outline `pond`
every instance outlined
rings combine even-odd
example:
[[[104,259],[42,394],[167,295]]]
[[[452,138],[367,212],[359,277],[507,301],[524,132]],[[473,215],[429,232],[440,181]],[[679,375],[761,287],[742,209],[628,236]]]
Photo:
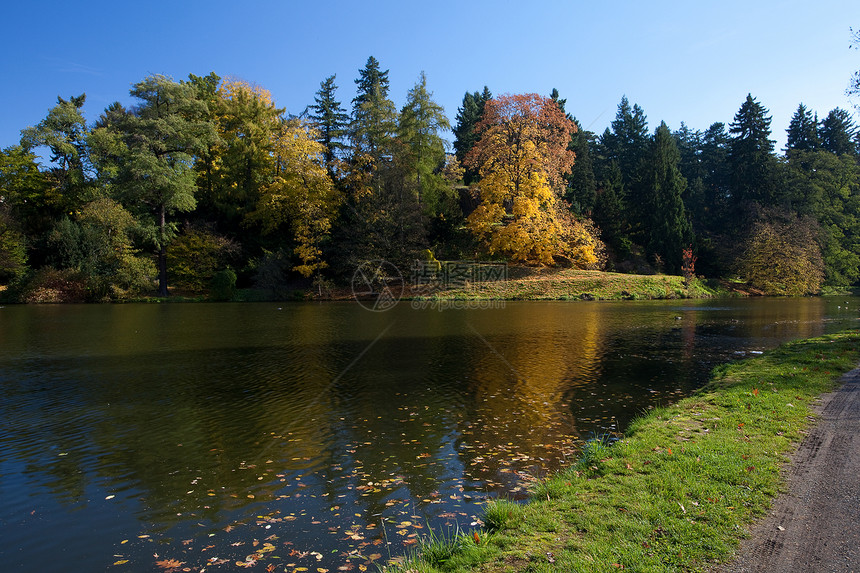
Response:
[[[413,309],[404,302],[385,312],[371,312],[356,303],[11,306],[0,308],[0,557],[4,571],[185,570],[362,571],[406,554],[424,535],[477,526],[484,502],[497,496],[524,500],[530,483],[574,460],[583,440],[622,431],[632,418],[655,405],[671,403],[704,384],[713,366],[771,348],[783,341],[858,326],[860,299],[842,297],[603,303],[509,302],[495,309]]]

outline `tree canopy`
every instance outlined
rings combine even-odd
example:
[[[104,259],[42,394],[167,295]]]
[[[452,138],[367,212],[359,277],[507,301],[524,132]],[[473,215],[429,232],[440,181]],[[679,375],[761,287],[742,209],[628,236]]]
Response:
[[[405,94],[390,94],[389,71],[372,55],[357,72],[354,96],[345,110],[334,75],[325,76],[303,115],[290,116],[263,85],[211,73],[177,81],[161,75],[148,76],[132,87],[133,106],[111,103],[93,122],[84,117],[85,94],[57,98],[41,121],[22,130],[20,144],[0,151],[0,279],[7,299],[44,300],[42,293],[61,291],[57,300],[106,300],[150,294],[169,295],[168,287],[223,299],[252,287],[280,297],[296,289],[348,280],[363,261],[381,258],[407,270],[417,260],[487,260],[526,265],[564,265],[642,273],[683,272],[684,257],[697,259],[696,272],[715,277],[739,276],[765,291],[787,293],[815,292],[822,285],[847,286],[860,283],[860,138],[853,114],[837,107],[823,115],[801,103],[786,127],[785,153],[775,151],[770,111],[749,93],[730,122],[716,121],[701,131],[682,122],[674,132],[662,121],[650,132],[644,108],[622,96],[611,125],[601,135],[586,130],[574,119],[574,94],[507,94],[494,97],[490,90],[466,91],[452,126],[423,71]],[[790,273],[804,273],[802,285]]]

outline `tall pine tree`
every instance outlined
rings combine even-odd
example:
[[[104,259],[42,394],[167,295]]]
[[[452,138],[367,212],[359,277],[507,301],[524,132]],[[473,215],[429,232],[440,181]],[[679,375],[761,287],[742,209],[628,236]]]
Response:
[[[450,130],[450,123],[442,107],[432,99],[432,92],[428,91],[425,73],[421,72],[418,82],[408,93],[406,103],[400,112],[399,131],[400,138],[408,150],[408,163],[416,178],[419,204],[423,202],[430,194],[442,184],[441,177],[434,174],[445,162],[445,143],[439,132]]]
[[[381,71],[379,62],[371,55],[355,81],[357,88],[357,94],[353,101],[351,132],[354,155],[366,154],[376,163],[389,152],[388,146],[396,131],[396,122],[397,114],[395,105],[388,97],[389,89],[388,70]]]
[[[818,120],[811,110],[807,109],[805,105],[801,102],[792,118],[787,131],[787,138],[786,151],[791,152],[792,150],[801,151],[813,151],[819,148],[820,143],[818,133]]]
[[[455,140],[453,145],[457,159],[462,164],[465,160],[466,156],[480,137],[475,132],[475,127],[482,117],[486,102],[493,98],[489,89],[485,86],[482,92],[467,92],[464,96],[462,105],[458,109],[453,130]],[[473,169],[467,169],[463,180],[467,185],[477,179],[477,172]]]
[[[728,159],[731,170],[731,192],[733,206],[738,209],[753,202],[763,206],[770,206],[776,202],[777,186],[777,162],[774,152],[774,141],[770,139],[771,133],[770,127],[772,118],[768,115],[768,110],[749,94],[736,115],[730,127],[730,138]]]
[[[857,155],[857,145],[856,141],[857,133],[857,129],[853,122],[850,113],[843,109],[839,108],[835,108],[829,112],[825,119],[821,122],[819,134],[821,141],[821,147],[825,150],[838,155],[846,154],[853,155]]]
[[[315,93],[314,104],[310,106],[312,113],[310,117],[319,135],[318,141],[326,147],[325,158],[327,167],[332,171],[335,158],[340,157],[346,148],[344,140],[348,132],[349,116],[336,98],[336,91],[338,87],[335,83],[336,75],[331,75],[320,83],[320,89]]]
[[[692,242],[692,232],[682,199],[687,183],[679,170],[680,155],[674,138],[666,124],[661,122],[651,143],[644,174],[640,183],[648,215],[646,222],[647,250],[655,260],[662,260],[667,272],[678,273],[681,269],[683,249]]]
[[[650,137],[648,132],[646,115],[639,105],[635,104],[631,107],[626,96],[623,96],[618,108],[615,120],[611,123],[611,132],[607,130],[601,137],[600,144],[605,148],[604,152],[607,160],[617,162],[626,186],[636,180],[639,166],[647,151]]]

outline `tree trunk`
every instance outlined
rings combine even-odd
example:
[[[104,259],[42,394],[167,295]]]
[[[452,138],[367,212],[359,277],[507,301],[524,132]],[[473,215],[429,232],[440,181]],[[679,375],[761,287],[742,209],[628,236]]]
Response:
[[[169,296],[167,285],[167,275],[166,252],[165,238],[166,222],[166,214],[164,205],[160,205],[159,238],[158,266],[159,272],[158,278],[159,282],[158,292],[158,296],[163,297]]]

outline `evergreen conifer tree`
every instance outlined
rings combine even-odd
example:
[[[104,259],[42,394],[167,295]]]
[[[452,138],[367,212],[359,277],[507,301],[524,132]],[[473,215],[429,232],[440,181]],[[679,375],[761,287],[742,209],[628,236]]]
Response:
[[[770,127],[772,118],[768,115],[768,110],[749,94],[736,115],[730,127],[730,137],[728,158],[731,171],[731,188],[732,202],[736,208],[752,202],[765,206],[773,204],[776,199],[776,176],[777,162],[774,153],[774,141],[770,139],[771,132]]]
[[[390,150],[386,149],[396,130],[396,120],[397,114],[395,105],[388,97],[389,87],[388,70],[380,71],[379,62],[371,55],[364,68],[359,71],[359,78],[355,80],[358,89],[356,97],[352,101],[353,105],[351,131],[354,155],[367,154],[376,164]]]
[[[787,131],[787,138],[786,151],[798,150],[799,151],[813,151],[819,148],[820,143],[818,135],[818,122],[816,117],[811,110],[807,109],[805,105],[801,102],[792,118]]]
[[[662,260],[668,272],[678,273],[681,268],[683,250],[692,240],[692,232],[682,199],[687,183],[679,170],[680,156],[675,140],[665,123],[661,122],[651,143],[643,181],[643,198],[649,215],[646,220],[647,247],[649,254]]]
[[[493,98],[489,89],[485,86],[482,92],[465,93],[462,105],[458,109],[453,130],[455,140],[453,145],[457,159],[462,164],[465,160],[466,156],[480,137],[475,132],[475,127],[482,117],[486,102]],[[471,168],[467,168],[463,181],[468,185],[477,178],[477,172]]]
[[[838,155],[847,154],[852,155],[856,155],[857,151],[857,145],[855,139],[857,136],[857,129],[853,122],[850,113],[843,109],[839,108],[835,108],[829,112],[825,119],[821,123],[819,133],[821,141],[821,147],[825,150]]]
[[[331,171],[335,159],[347,148],[344,141],[348,131],[349,116],[336,98],[336,91],[338,87],[335,83],[336,76],[332,75],[320,83],[320,88],[315,95],[314,99],[315,103],[309,107],[313,112],[310,117],[319,134],[318,141],[326,147],[325,158],[326,163]]]

